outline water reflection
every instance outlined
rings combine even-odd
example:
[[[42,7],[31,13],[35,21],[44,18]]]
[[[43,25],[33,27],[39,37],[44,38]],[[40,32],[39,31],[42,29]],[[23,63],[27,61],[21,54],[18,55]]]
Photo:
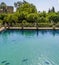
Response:
[[[40,33],[42,35],[49,34],[50,34],[54,36],[57,35],[59,35],[59,30],[24,30],[20,32],[22,33],[22,35],[28,36],[32,36],[37,35],[38,37]]]
[[[7,31],[0,32],[0,37],[2,33],[5,37],[8,35],[15,33],[20,34],[24,36],[24,35],[27,36],[32,36],[36,35],[39,36],[39,34],[43,35],[47,34],[51,34],[52,36],[59,35],[59,30],[5,30]]]
[[[18,61],[19,61],[20,64],[19,65],[32,65],[30,64],[34,65],[38,65],[36,64],[37,62],[43,65],[57,65],[52,63],[55,61],[59,64],[58,59],[59,55],[58,48],[59,50],[58,42],[59,38],[58,40],[59,37],[53,37],[54,36],[58,35],[59,36],[59,30],[7,30],[5,31],[4,31],[0,33],[0,48],[1,54],[0,52],[1,59],[5,56],[7,56],[8,60],[11,60],[12,62],[8,63],[10,62],[8,62],[5,60],[4,60],[0,63],[3,65],[3,64],[7,65],[12,65],[11,64],[14,60],[14,63],[15,64],[12,64],[13,65],[17,65],[19,63],[17,62],[15,62],[15,59]],[[28,37],[28,39],[25,37],[29,36],[27,37],[31,36],[33,37],[29,39]],[[11,56],[13,58],[10,58],[10,53],[12,53]],[[40,56],[40,54],[43,54],[43,56]],[[49,58],[44,57],[46,56]],[[56,50],[56,54],[55,52]],[[38,59],[39,57],[39,61]],[[47,38],[48,37],[50,38]],[[26,58],[23,58],[24,57]]]

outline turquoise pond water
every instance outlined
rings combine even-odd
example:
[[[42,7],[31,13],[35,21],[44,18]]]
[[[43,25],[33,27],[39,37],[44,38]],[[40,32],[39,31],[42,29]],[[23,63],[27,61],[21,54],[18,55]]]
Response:
[[[0,32],[0,65],[59,65],[59,30],[5,30],[7,31]]]

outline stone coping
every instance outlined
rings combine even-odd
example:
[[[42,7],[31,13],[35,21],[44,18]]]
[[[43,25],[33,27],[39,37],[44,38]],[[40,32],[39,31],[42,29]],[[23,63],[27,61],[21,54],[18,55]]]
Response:
[[[29,30],[37,30],[35,29],[42,30],[53,30],[53,27],[37,27],[39,28],[35,27],[22,27],[24,28],[20,27],[11,27],[7,28],[9,27],[4,28],[6,27],[1,27],[0,30],[0,32],[6,29],[15,29],[16,30],[17,29],[22,30],[20,29]],[[55,30],[59,30],[59,27],[55,27]]]

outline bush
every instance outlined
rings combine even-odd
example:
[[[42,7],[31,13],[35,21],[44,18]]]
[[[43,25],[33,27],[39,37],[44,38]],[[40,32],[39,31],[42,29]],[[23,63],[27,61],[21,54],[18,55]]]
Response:
[[[33,23],[37,22],[38,16],[36,13],[32,13],[27,15],[27,20],[29,23]]]
[[[38,27],[52,27],[52,24],[50,23],[38,23]]]
[[[0,22],[0,28],[2,25],[3,21],[1,19]]]
[[[48,21],[48,19],[44,17],[38,17],[38,23],[47,23]]]

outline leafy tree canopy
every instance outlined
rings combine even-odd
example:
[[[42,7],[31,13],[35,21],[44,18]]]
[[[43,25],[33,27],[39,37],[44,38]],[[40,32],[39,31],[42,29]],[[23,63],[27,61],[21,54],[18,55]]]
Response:
[[[20,12],[25,11],[29,13],[33,13],[37,12],[37,11],[36,7],[32,4],[29,3],[25,1],[23,2],[19,2],[15,4],[17,4],[17,8],[16,11]]]

